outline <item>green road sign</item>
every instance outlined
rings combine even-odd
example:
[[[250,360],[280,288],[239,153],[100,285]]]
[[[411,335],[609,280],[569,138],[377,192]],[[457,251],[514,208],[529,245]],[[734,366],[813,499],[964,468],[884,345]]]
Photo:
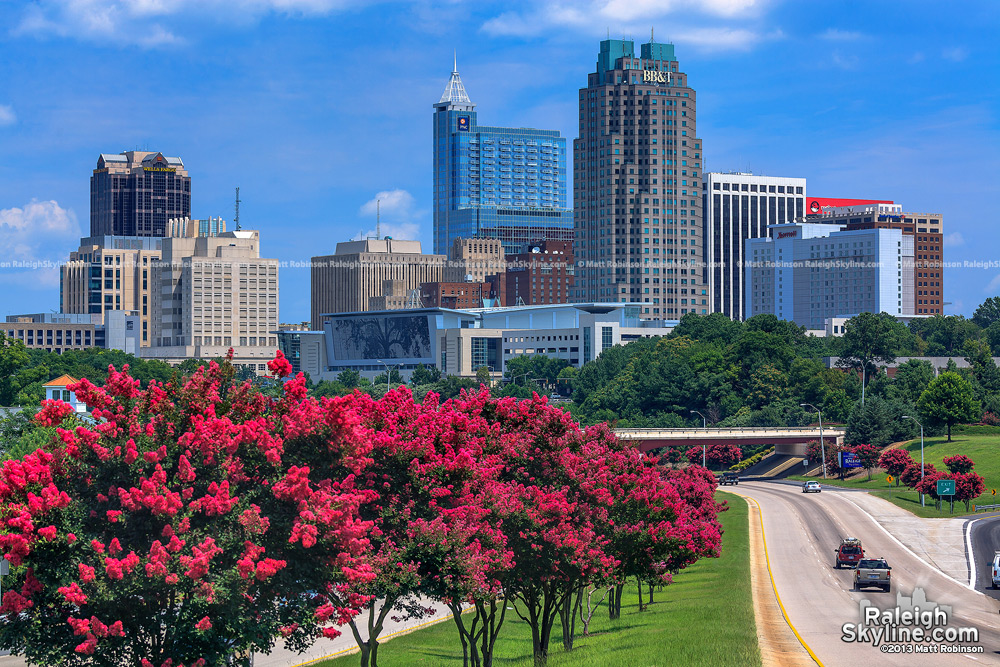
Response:
[[[955,480],[938,480],[936,490],[938,496],[951,496],[955,495]]]

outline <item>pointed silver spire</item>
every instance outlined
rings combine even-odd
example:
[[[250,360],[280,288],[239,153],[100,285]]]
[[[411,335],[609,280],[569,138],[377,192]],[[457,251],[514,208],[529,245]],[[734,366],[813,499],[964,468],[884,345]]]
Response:
[[[454,54],[453,68],[450,78],[440,99],[436,106],[443,105],[447,105],[457,107],[464,107],[470,111],[475,105],[471,102],[457,69],[457,50]]]

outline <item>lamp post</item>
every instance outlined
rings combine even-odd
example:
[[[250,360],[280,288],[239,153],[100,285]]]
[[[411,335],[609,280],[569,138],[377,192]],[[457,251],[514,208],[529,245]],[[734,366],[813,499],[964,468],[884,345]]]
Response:
[[[702,417],[703,421],[703,429],[707,431],[707,421],[704,415],[700,411],[694,410],[689,411],[693,414],[697,414]],[[703,441],[703,468],[707,468],[706,463],[706,446]]]
[[[865,382],[866,376],[865,372],[866,370],[867,364],[871,363],[875,368],[878,372],[878,367],[874,361],[868,360],[864,360],[862,363],[862,407],[864,406],[865,400],[865,390],[866,386]]]
[[[387,394],[391,387],[391,380],[390,367],[382,360],[375,360],[382,364],[386,367],[387,383]],[[394,364],[391,368],[395,369],[399,366]]]
[[[921,438],[921,482],[924,478],[924,430],[921,422],[908,415],[903,415],[902,419],[908,419],[917,423],[920,428]],[[923,493],[920,494],[921,500],[921,506],[925,507],[925,498]]]
[[[824,480],[827,478],[827,471],[825,455],[825,448],[821,410],[815,406],[809,403],[801,403],[799,407],[810,407],[817,411],[819,418],[820,431],[821,449],[821,454]]]

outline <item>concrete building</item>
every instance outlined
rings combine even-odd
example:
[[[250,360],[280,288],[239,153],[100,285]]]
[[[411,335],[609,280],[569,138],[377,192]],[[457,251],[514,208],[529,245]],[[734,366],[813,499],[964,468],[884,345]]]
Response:
[[[596,358],[607,348],[649,336],[666,335],[677,322],[641,320],[640,304],[618,303],[595,303],[476,309],[423,308],[394,311],[331,314],[325,317],[324,339],[325,347],[322,353],[315,350],[316,332],[301,332],[302,367],[312,378],[333,379],[344,369],[354,369],[371,378],[389,368],[396,368],[406,379],[419,364],[438,367],[444,374],[474,377],[478,368],[485,366],[498,376],[504,373],[507,361],[517,356],[538,354],[566,359],[572,365],[578,367]],[[308,364],[305,351],[310,350]]]
[[[864,312],[885,312],[897,317],[912,316],[914,307],[913,278],[914,237],[905,235],[898,229],[867,229],[847,230],[844,225],[825,223],[794,223],[769,226],[770,237],[746,240],[745,295],[745,312],[747,317],[762,313],[770,313],[810,329],[825,329],[827,318],[848,317]]]
[[[422,255],[420,241],[391,240],[387,238],[337,243],[335,255],[313,257],[311,264],[311,326],[313,330],[322,330],[322,314],[419,307],[420,302],[420,284],[443,281],[447,257],[443,255]]]
[[[111,310],[99,314],[38,313],[6,316],[6,323],[0,323],[0,331],[10,338],[21,341],[28,349],[42,349],[60,354],[68,350],[81,350],[93,347],[118,350],[135,355],[139,355],[140,341],[140,316],[134,311]]]
[[[477,114],[457,70],[457,61],[442,97],[434,106],[434,221],[434,253],[447,254],[456,238],[500,239],[508,252],[518,252],[522,245],[549,239],[573,240],[573,212],[567,208],[566,141],[558,131],[484,126],[478,124]]]
[[[494,307],[505,305],[504,290],[506,284],[502,274],[493,276],[487,282],[447,282],[423,283],[420,288],[421,308],[441,308],[456,309]]]
[[[127,151],[120,154],[101,154],[91,178],[90,236],[124,236],[161,237],[167,235],[167,222],[172,218],[191,217],[191,180],[180,157],[165,157],[162,153],[145,151]]]
[[[537,245],[528,246],[520,253],[507,256],[507,271],[504,277],[506,304],[511,306],[524,305],[538,305],[566,303],[570,301],[576,270],[572,243],[563,241],[548,241]]]
[[[712,312],[721,312],[735,320],[745,320],[743,279],[745,243],[747,239],[766,237],[768,225],[793,222],[804,217],[806,198],[806,178],[771,177],[742,173],[706,173],[703,185],[703,238],[706,245],[703,277],[708,286]]]
[[[209,359],[225,356],[230,347],[235,349],[234,364],[248,366],[259,373],[266,373],[266,362],[272,358],[277,347],[278,309],[278,260],[261,258],[259,231],[243,230],[222,233],[213,237],[164,238],[162,245],[162,259],[152,264],[150,280],[154,288],[151,292],[151,347],[142,351],[142,356],[178,363],[189,358]]]
[[[915,303],[913,313],[919,316],[931,316],[943,313],[943,241],[944,235],[943,218],[941,214],[903,212],[902,205],[889,202],[874,202],[841,206],[824,206],[821,215],[809,216],[808,221],[844,225],[849,230],[898,229],[905,236],[910,238],[914,247],[914,271],[911,277]]]
[[[499,239],[463,238],[455,238],[448,256],[448,263],[444,278],[445,282],[462,282],[466,281],[483,282],[490,276],[501,274],[506,271],[506,256],[503,244]]]
[[[575,254],[578,264],[573,300],[583,302],[642,302],[642,315],[653,319],[678,318],[687,313],[708,314],[712,305],[703,279],[702,202],[702,143],[696,133],[696,94],[675,58],[673,44],[643,43],[636,58],[633,40],[607,40],[601,42],[596,67],[579,93],[579,136],[574,143]]]

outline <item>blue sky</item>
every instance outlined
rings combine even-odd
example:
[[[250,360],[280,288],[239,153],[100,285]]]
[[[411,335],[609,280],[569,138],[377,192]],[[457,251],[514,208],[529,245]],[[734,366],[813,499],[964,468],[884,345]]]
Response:
[[[992,268],[946,268],[947,312],[969,315],[982,300],[1000,293],[1000,232],[995,205],[1000,189],[1000,126],[998,118],[1000,8],[990,0],[964,2],[944,11],[940,2],[791,2],[739,0],[596,0],[521,2],[357,2],[350,0],[42,0],[0,3],[0,262],[59,263],[89,230],[89,178],[99,153],[144,148],[182,157],[193,179],[193,216],[232,218],[235,186],[241,186],[243,227],[261,229],[264,255],[295,263],[333,251],[336,243],[374,229],[374,199],[381,196],[383,227],[398,238],[415,236],[431,249],[431,113],[449,76],[455,50],[462,78],[484,124],[555,128],[571,139],[577,135],[576,97],[607,33],[646,41],[653,26],[658,41],[673,41],[680,66],[698,93],[698,125],[708,171],[750,170],[757,174],[806,177],[813,196],[894,199],[908,210],[945,214],[946,261],[997,262]],[[58,309],[58,274],[55,268],[0,267],[0,315]],[[309,319],[309,269],[288,267],[281,270],[280,317],[287,322]]]

